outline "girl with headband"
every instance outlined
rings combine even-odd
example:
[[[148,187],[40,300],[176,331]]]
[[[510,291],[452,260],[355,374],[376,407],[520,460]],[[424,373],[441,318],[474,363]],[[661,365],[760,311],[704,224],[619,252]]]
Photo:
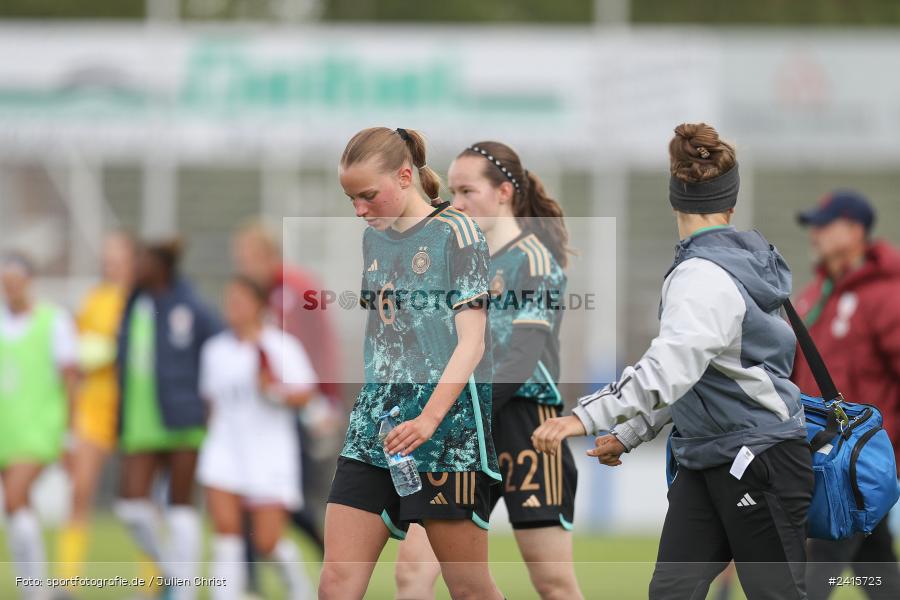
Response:
[[[491,254],[491,301],[489,312],[495,370],[493,382],[494,442],[503,478],[501,485],[492,487],[491,508],[503,497],[516,539],[535,589],[542,598],[582,598],[573,568],[572,528],[577,475],[574,459],[565,441],[557,454],[537,453],[530,435],[546,419],[558,417],[563,403],[557,386],[560,371],[559,334],[563,313],[560,306],[565,289],[568,235],[559,203],[549,196],[538,177],[524,168],[516,151],[501,142],[479,142],[460,153],[449,168],[448,180],[454,207],[474,219],[485,235]],[[408,540],[401,545],[396,573],[399,598],[433,598],[438,570],[435,563],[422,560],[431,553],[421,528],[411,528]]]
[[[720,140],[715,129],[703,123],[679,125],[669,146],[670,168],[669,199],[675,214],[680,240],[662,286],[659,333],[638,363],[625,369],[620,380],[580,400],[573,415],[547,421],[534,432],[535,447],[553,453],[567,436],[604,433],[588,453],[611,467],[621,464],[620,455],[655,437],[667,422],[675,425],[671,443],[678,470],[668,494],[669,507],[662,532],[656,568],[650,586],[650,599],[705,597],[710,583],[732,559],[748,599],[805,599],[804,580],[806,517],[814,483],[799,390],[790,380],[796,345],[795,334],[779,312],[791,289],[791,272],[781,255],[758,231],[740,232],[730,225],[740,186],[734,147]]]

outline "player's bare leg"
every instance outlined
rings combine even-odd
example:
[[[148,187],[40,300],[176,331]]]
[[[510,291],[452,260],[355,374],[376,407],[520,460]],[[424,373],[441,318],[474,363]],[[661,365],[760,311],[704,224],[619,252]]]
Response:
[[[491,576],[488,566],[488,538],[487,531],[477,526],[474,522],[466,520],[431,520],[425,522],[425,528],[432,548],[441,565],[441,573],[452,597],[456,600],[502,600],[502,596]]]
[[[216,534],[223,535],[239,536],[241,532],[242,502],[238,495],[225,491],[213,488],[206,488],[206,496],[208,513]]]
[[[354,600],[363,598],[376,563],[389,537],[388,529],[379,515],[343,505],[329,503],[326,508],[325,527],[325,555],[319,583],[318,596],[320,600]]]
[[[81,526],[86,525],[90,517],[93,501],[104,464],[109,455],[107,450],[87,440],[78,439],[67,462],[68,471],[73,487],[72,492],[73,496],[71,522]]]
[[[190,449],[172,451],[166,454],[170,472],[169,492],[171,504],[193,506],[193,499],[195,475],[198,458],[198,450]]]
[[[5,508],[7,516],[20,509],[28,507],[29,503],[29,494],[33,484],[43,469],[42,465],[34,464],[19,463],[10,465],[0,473],[3,485]]]
[[[441,567],[431,547],[425,530],[421,525],[411,524],[405,540],[400,544],[395,572],[398,600],[433,600],[436,582],[441,573]]]
[[[137,453],[124,456],[121,462],[122,466],[120,470],[121,490],[120,497],[126,499],[149,499],[151,492],[154,478],[160,465],[160,457],[152,453]]]
[[[257,552],[263,556],[271,555],[284,532],[288,517],[286,510],[280,505],[274,504],[260,507],[255,507],[251,510],[252,530],[252,537],[254,546]]]
[[[106,449],[86,439],[78,438],[64,463],[72,486],[71,512],[68,521],[57,536],[57,559],[59,563],[59,575],[65,579],[71,579],[81,574],[82,566],[88,547],[88,530],[95,493],[98,486],[102,470],[109,453]]]
[[[527,566],[532,583],[542,600],[578,600],[583,598],[577,582],[573,563],[572,534],[559,527],[543,527],[541,528],[515,530],[515,535],[519,549]]]

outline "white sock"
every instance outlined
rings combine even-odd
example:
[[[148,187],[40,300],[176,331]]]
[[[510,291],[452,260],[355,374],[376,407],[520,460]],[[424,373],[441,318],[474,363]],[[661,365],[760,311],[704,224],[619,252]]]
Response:
[[[214,564],[212,570],[212,578],[224,580],[224,585],[213,587],[210,591],[210,595],[213,600],[237,600],[243,597],[246,587],[246,581],[247,571],[245,562],[245,549],[243,540],[240,535],[216,535],[213,544]]]
[[[308,578],[299,549],[293,541],[286,537],[281,539],[268,559],[276,565],[287,588],[286,598],[290,600],[312,600],[314,596],[313,589]]]
[[[202,540],[200,519],[196,509],[191,506],[183,505],[170,506],[167,515],[169,527],[169,551],[167,557],[169,565],[169,571],[173,577],[190,581],[198,574]],[[173,589],[174,597],[178,600],[191,600],[197,596],[197,588],[191,585],[177,587]]]
[[[115,502],[114,511],[117,516],[127,527],[141,551],[158,564],[161,564],[161,553],[160,526],[157,509],[149,499],[120,499]]]
[[[8,542],[10,553],[13,559],[17,575],[24,578],[46,579],[46,561],[40,523],[31,508],[21,508],[9,516],[8,525]],[[41,587],[20,588],[25,599],[45,597]]]

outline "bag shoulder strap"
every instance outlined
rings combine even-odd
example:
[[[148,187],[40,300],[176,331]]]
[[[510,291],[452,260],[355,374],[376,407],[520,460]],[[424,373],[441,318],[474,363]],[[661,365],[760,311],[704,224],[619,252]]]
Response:
[[[838,391],[830,374],[806,326],[790,301],[786,300],[783,305],[791,325],[796,335],[800,347],[824,400],[828,403],[841,399],[841,395]]]
[[[801,350],[809,365],[826,405],[843,400],[842,396],[838,391],[828,370],[806,326],[790,301],[786,300],[783,306],[797,338]],[[810,442],[810,450],[814,454],[828,443],[840,430],[836,409],[832,408],[827,415],[825,429],[817,433]]]

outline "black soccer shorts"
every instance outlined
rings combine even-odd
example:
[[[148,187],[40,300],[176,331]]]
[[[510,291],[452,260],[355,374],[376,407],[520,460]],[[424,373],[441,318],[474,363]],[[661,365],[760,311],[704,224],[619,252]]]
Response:
[[[563,442],[561,451],[554,455],[536,451],[530,438],[535,429],[547,419],[559,416],[559,407],[542,405],[525,398],[513,398],[494,419],[493,434],[502,480],[501,484],[493,487],[491,491],[491,511],[502,497],[506,505],[513,528],[518,529],[558,526],[571,531],[574,518],[574,503],[577,484],[577,471],[572,454],[567,443]]]
[[[491,487],[498,487],[492,479],[483,472],[451,472],[421,473],[422,490],[405,498],[396,494],[389,470],[343,456],[339,458],[329,497],[327,502],[348,506],[380,515],[394,539],[404,539],[410,523],[421,523],[427,520],[461,520],[470,519],[483,529],[488,529],[488,521],[491,507]]]

